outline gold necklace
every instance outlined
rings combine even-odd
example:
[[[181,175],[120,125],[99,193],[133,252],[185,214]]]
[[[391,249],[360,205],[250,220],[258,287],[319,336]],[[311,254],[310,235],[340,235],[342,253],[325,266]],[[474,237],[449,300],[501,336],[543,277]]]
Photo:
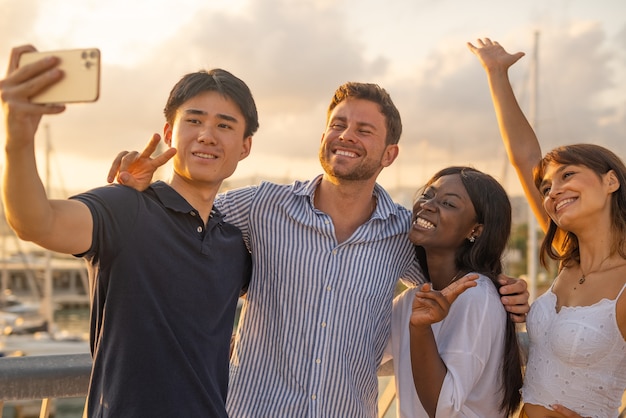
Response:
[[[597,269],[589,272],[585,273],[582,268],[582,264],[580,262],[579,265],[582,274],[578,282],[581,286],[586,280],[586,276],[590,274],[599,272],[601,269],[604,263],[608,260],[611,255],[610,253],[609,255],[602,260]]]
[[[458,270],[445,287],[449,286],[451,284],[456,280],[462,277],[463,276],[462,271],[463,270]]]
[[[462,271],[458,270],[452,277],[448,283],[440,288],[439,287],[435,287],[435,285],[432,279],[430,279],[430,283],[432,287],[433,290],[437,290],[440,291],[442,290],[451,284],[456,280],[463,276]]]

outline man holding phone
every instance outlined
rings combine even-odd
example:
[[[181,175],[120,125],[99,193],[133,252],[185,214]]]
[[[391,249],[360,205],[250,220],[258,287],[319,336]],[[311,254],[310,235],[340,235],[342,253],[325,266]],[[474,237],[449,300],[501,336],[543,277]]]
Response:
[[[18,66],[23,66],[52,55],[60,59],[58,67],[65,74],[62,79],[45,90],[31,97],[31,103],[64,103],[89,102],[97,100],[99,96],[100,74],[100,51],[96,48],[87,48],[85,49],[76,49],[47,52],[32,51],[23,53],[20,57]]]
[[[224,221],[223,216],[212,204],[223,180],[232,174],[240,160],[248,156],[253,135],[259,126],[256,106],[247,84],[221,68],[187,74],[173,87],[165,107],[164,141],[172,147],[168,157],[173,155],[173,172],[169,181],[152,183],[143,193],[118,184],[97,188],[65,200],[49,200],[37,171],[35,159],[35,135],[42,116],[62,113],[66,105],[33,103],[32,99],[63,78],[58,57],[48,56],[18,68],[20,55],[36,50],[31,46],[13,48],[6,78],[0,81],[0,90],[6,125],[5,165],[2,190],[7,220],[19,237],[51,250],[84,257],[88,265],[92,295],[90,341],[94,361],[87,403],[88,417],[227,417],[225,406],[228,376],[228,358],[237,299],[250,281],[251,260],[240,230]],[[161,136],[154,134],[153,141],[158,142]]]

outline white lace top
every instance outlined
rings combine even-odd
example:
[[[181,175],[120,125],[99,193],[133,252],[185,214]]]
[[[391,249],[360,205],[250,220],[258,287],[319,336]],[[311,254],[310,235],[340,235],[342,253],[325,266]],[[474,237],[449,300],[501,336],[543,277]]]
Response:
[[[527,320],[527,327],[529,339],[529,356],[522,393],[524,402],[543,406],[549,409],[550,404],[559,403],[583,416],[600,417],[617,417],[622,396],[626,388],[626,343],[619,330],[616,319],[616,302],[626,287],[625,285],[615,300],[604,299],[590,306],[574,307],[563,306],[560,312],[556,312],[557,299],[551,288],[532,304]]]

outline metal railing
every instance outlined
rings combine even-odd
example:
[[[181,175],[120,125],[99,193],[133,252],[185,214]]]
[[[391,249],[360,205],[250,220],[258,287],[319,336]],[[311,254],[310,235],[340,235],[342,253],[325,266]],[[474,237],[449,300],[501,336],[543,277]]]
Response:
[[[32,356],[18,357],[8,357],[0,359],[0,418],[2,418],[4,403],[8,401],[41,400],[40,418],[48,418],[50,414],[51,399],[86,396],[88,387],[92,361],[90,354],[72,354],[70,355]]]
[[[0,359],[0,418],[2,418],[4,403],[8,401],[41,400],[40,418],[49,418],[51,401],[54,399],[86,396],[88,387],[92,363],[91,354],[72,354],[69,355],[29,356],[23,357],[8,357]],[[379,416],[383,417],[389,409],[395,397],[395,383],[392,378],[381,394],[379,401]],[[626,418],[626,407],[623,407],[619,418]]]

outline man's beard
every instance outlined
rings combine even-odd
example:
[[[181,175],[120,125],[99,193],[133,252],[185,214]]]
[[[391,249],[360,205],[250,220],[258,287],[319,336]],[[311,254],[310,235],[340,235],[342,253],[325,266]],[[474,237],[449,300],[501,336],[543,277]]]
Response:
[[[376,161],[368,160],[346,172],[341,170],[336,171],[334,167],[326,156],[327,156],[327,151],[321,146],[319,153],[319,159],[324,172],[330,176],[341,180],[352,181],[358,181],[369,180],[376,177],[381,168],[381,160]]]

